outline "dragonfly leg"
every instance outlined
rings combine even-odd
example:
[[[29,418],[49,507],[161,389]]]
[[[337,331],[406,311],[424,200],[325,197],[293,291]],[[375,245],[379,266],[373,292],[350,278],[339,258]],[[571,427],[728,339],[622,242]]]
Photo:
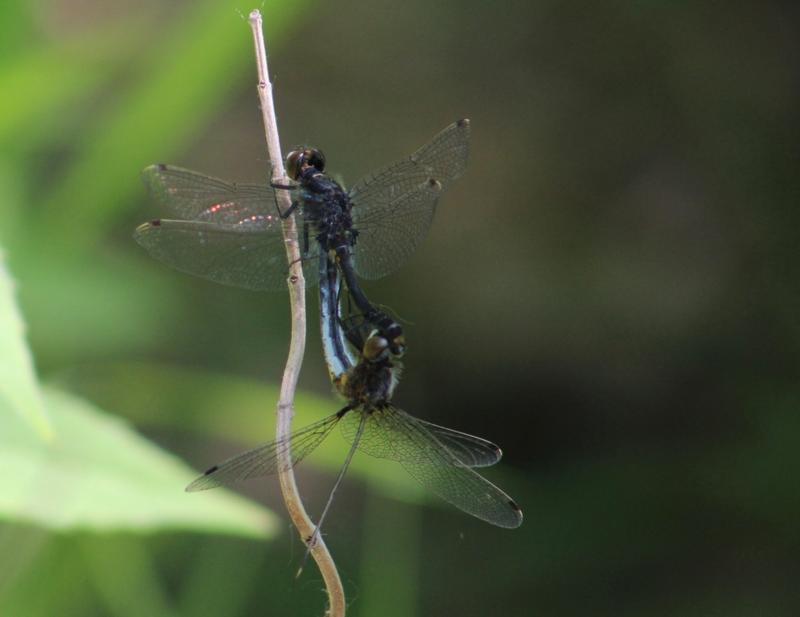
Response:
[[[309,253],[309,226],[308,222],[303,222],[303,244],[302,249],[303,255],[307,256]]]
[[[301,251],[301,256],[297,259],[292,261],[289,265],[290,269],[295,263],[301,263],[309,258],[309,238],[308,223],[304,221],[303,226],[303,233]],[[290,209],[287,213],[288,214],[292,213]],[[282,219],[286,217],[282,215]]]
[[[296,186],[290,185],[285,185],[273,182],[270,182],[270,186],[273,188],[284,190],[292,190],[296,188]]]
[[[301,263],[303,262],[305,258],[303,257],[301,257],[297,259],[290,262],[289,267],[293,266],[296,263]]]
[[[286,219],[296,210],[299,205],[299,201],[293,201],[290,206],[285,212],[281,212],[279,207],[278,209],[279,215],[281,219]]]
[[[339,473],[322,512],[311,536],[304,538],[304,541],[307,547],[302,563],[296,574],[296,579],[300,576],[311,551],[318,542],[320,537],[320,530],[333,501],[334,496],[352,460],[354,454],[360,442],[365,426],[367,418],[366,414],[362,413],[356,433],[343,465]],[[342,416],[353,408],[349,405],[338,412]]]

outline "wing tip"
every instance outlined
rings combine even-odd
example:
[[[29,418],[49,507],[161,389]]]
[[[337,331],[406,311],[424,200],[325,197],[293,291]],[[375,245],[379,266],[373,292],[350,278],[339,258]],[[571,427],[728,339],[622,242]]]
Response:
[[[162,163],[154,163],[156,164],[151,164],[146,167],[141,171],[141,175],[145,182],[147,183],[152,175],[166,171],[169,169],[169,165]]]
[[[443,191],[443,187],[442,182],[432,177],[428,179],[426,184],[428,189],[432,191],[437,193]]]
[[[163,187],[162,188],[163,181],[160,175],[169,167],[165,164],[161,163],[152,164],[144,168],[140,173],[140,178],[146,189],[152,198],[158,200],[158,196]]]
[[[515,528],[520,527],[522,523],[524,518],[523,513],[521,508],[514,500],[509,498],[508,503],[515,516],[515,521],[507,527],[511,528]]]
[[[185,487],[185,492],[195,492],[212,488],[213,488],[219,485],[212,477],[209,481],[209,477],[220,468],[217,464],[208,469],[200,476]]]
[[[169,169],[170,165],[163,163],[154,163],[149,165],[142,170],[143,172],[154,171],[165,171]]]
[[[134,237],[140,236],[145,233],[154,228],[157,228],[161,226],[162,220],[160,219],[153,219],[141,224],[135,228],[134,233]]]

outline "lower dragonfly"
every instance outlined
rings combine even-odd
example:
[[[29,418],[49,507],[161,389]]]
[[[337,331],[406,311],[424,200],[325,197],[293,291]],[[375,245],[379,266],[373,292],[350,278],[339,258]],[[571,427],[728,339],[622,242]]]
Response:
[[[400,463],[407,472],[425,487],[463,511],[489,523],[506,528],[517,528],[522,522],[522,510],[511,497],[472,469],[496,464],[502,456],[501,448],[487,440],[421,420],[394,406],[391,401],[401,368],[389,342],[375,331],[365,334],[369,322],[345,329],[346,321],[341,317],[339,297],[341,290],[340,272],[331,256],[320,255],[320,320],[326,358],[333,383],[346,402],[345,406],[332,415],[292,433],[288,438],[276,440],[240,454],[210,468],[186,488],[189,492],[236,484],[245,479],[273,474],[294,466],[314,450],[338,425],[351,447],[334,488],[338,486],[356,450]],[[333,491],[320,519],[324,518],[332,499]]]

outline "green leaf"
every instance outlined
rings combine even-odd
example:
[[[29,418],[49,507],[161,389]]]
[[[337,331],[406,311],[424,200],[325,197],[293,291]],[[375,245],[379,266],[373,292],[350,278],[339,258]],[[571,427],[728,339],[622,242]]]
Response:
[[[4,255],[0,251],[0,376],[0,416],[13,412],[35,429],[41,439],[49,440],[52,436],[52,429],[44,408],[29,349],[24,339],[25,326],[14,300],[14,285],[6,269]]]
[[[225,533],[254,537],[266,537],[274,532],[275,522],[271,513],[229,492],[215,491],[203,499],[185,493],[182,488],[196,475],[184,463],[139,435],[123,420],[107,415],[86,401],[54,388],[43,388],[44,400],[53,422],[56,437],[48,445],[34,438],[12,414],[0,415],[0,467],[3,471],[4,485],[0,495],[0,517],[20,522],[31,522],[54,530],[71,531],[82,529],[99,532],[126,530],[144,532],[166,529],[177,529]]]

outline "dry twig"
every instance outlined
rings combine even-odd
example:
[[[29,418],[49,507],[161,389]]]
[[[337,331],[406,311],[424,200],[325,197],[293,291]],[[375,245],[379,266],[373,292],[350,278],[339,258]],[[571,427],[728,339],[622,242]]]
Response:
[[[293,215],[285,219],[283,229],[290,272],[288,283],[290,294],[291,316],[291,337],[289,353],[283,376],[277,410],[277,440],[285,440],[290,435],[294,396],[305,350],[306,320],[305,283],[301,265],[295,220]],[[258,87],[269,157],[272,169],[271,177],[274,183],[283,184],[287,182],[280,145],[262,29],[262,18],[259,10],[253,10],[249,17],[254,39],[259,81]],[[305,510],[301,500],[290,461],[291,454],[288,448],[282,450],[279,478],[283,497],[291,519],[304,541],[311,539],[314,535],[315,527]],[[343,617],[345,613],[345,596],[339,575],[331,555],[321,536],[317,534],[310,547],[310,551],[322,574],[328,596],[328,617]],[[290,207],[290,198],[287,191],[276,190],[278,204],[283,212]]]

